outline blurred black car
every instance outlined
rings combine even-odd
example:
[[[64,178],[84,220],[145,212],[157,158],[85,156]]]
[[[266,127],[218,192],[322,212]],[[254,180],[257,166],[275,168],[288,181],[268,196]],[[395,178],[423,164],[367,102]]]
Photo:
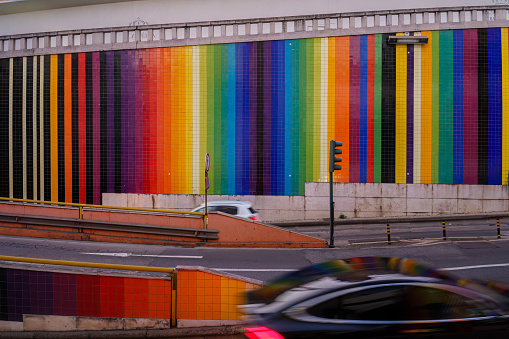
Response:
[[[326,262],[297,271],[269,283],[260,289],[246,294],[247,303],[243,307],[250,325],[245,329],[247,338],[439,338],[509,338],[509,302],[506,287],[499,284],[484,282],[475,282],[433,269],[410,259],[367,257]]]

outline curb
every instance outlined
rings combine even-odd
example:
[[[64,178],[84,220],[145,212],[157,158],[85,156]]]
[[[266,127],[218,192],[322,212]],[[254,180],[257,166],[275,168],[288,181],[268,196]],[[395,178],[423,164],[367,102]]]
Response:
[[[509,217],[509,212],[503,212],[499,213],[469,214],[439,215],[429,216],[415,216],[370,218],[359,218],[335,220],[333,225],[344,225],[367,224],[403,223],[414,222],[444,221],[459,220],[493,219],[498,218],[500,219]],[[321,219],[323,220],[308,221],[280,222],[272,223],[272,225],[283,227],[318,226],[330,225],[329,219]]]
[[[55,339],[91,338],[115,338],[119,339],[136,338],[190,338],[188,339],[225,337],[233,339],[242,338],[246,338],[244,334],[244,326],[236,325],[232,326],[203,327],[183,328],[175,328],[156,330],[115,330],[93,331],[74,331],[48,332],[44,331],[20,332],[0,332],[0,338],[25,339],[52,338]]]

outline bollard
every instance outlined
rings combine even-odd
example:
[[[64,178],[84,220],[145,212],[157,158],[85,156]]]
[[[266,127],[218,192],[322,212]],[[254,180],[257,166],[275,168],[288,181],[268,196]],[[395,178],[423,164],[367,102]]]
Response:
[[[443,240],[446,240],[446,228],[444,220],[442,223],[443,231]]]
[[[387,224],[387,231],[388,245],[391,245],[390,230],[390,226],[391,225]]]
[[[498,218],[497,221],[497,234],[498,236],[496,237],[501,238],[500,231],[500,223]]]

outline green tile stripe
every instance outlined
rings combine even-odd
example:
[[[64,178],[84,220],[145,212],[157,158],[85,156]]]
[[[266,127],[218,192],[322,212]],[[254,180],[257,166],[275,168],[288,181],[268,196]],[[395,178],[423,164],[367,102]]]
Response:
[[[453,31],[440,31],[439,47],[440,55],[439,60],[440,68],[439,81],[440,85],[439,88],[440,92],[439,103],[439,143],[439,182],[445,184],[453,184],[453,48]]]

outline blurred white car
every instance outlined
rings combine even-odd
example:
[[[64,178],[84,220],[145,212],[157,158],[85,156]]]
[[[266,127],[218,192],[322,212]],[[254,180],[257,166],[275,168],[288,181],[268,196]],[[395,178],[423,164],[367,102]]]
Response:
[[[207,203],[207,208],[208,212],[215,212],[217,211],[240,217],[241,217],[255,221],[260,221],[258,212],[252,208],[252,202],[246,201],[224,200],[226,201],[212,201]],[[205,213],[205,204],[203,203],[192,210],[191,212],[198,212]]]

